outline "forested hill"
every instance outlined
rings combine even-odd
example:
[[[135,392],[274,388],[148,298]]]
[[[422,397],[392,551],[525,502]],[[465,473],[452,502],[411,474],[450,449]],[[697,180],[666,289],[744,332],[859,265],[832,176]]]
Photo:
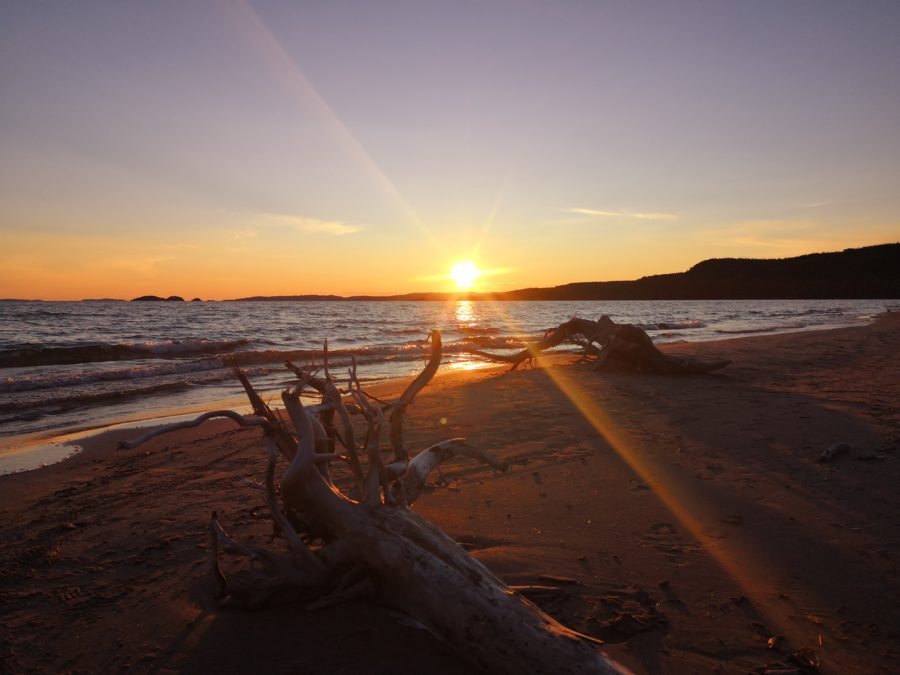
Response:
[[[641,300],[730,299],[801,299],[900,298],[900,242],[829,253],[818,253],[783,259],[745,259],[729,258],[704,260],[685,272],[650,276],[631,281],[581,282],[546,288],[530,288],[498,293],[414,293],[390,296],[355,296],[347,298],[309,295],[243,298],[249,300],[366,300],[399,301],[464,299],[503,300]]]
[[[820,253],[782,259],[709,259],[696,264],[686,272],[649,276],[633,281],[572,283],[551,288],[524,289],[501,294],[507,299],[581,300],[592,299],[652,300],[658,299],[770,299],[883,298],[900,298],[900,242],[830,253]]]

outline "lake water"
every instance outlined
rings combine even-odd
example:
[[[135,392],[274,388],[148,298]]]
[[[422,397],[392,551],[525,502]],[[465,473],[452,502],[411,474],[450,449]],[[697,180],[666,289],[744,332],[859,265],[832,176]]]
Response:
[[[356,354],[364,380],[373,381],[401,377],[417,372],[428,349],[425,339],[430,328],[442,330],[446,368],[476,368],[480,361],[465,351],[477,349],[509,353],[574,315],[595,319],[606,313],[618,322],[639,324],[658,342],[701,341],[756,334],[830,328],[865,323],[884,310],[900,308],[900,302],[881,300],[740,301],[428,302],[0,302],[0,473],[23,468],[21,461],[4,460],[38,440],[119,422],[153,419],[177,410],[201,410],[223,401],[240,404],[241,389],[222,361],[232,355],[245,367],[262,392],[275,392],[292,379],[281,364],[287,358],[301,365],[320,355],[326,337],[336,371]]]

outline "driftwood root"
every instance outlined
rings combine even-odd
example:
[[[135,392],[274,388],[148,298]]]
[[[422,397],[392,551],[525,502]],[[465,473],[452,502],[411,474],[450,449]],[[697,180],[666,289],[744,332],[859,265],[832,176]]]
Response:
[[[576,317],[546,332],[539,341],[529,344],[522,350],[510,356],[474,350],[469,353],[497,362],[509,363],[512,370],[532,363],[544,351],[568,342],[581,346],[584,356],[594,358],[593,370],[618,370],[636,372],[645,372],[668,375],[685,375],[707,373],[723,368],[730,364],[730,360],[704,361],[673,356],[659,351],[644,330],[631,324],[617,324],[604,314],[597,322]]]

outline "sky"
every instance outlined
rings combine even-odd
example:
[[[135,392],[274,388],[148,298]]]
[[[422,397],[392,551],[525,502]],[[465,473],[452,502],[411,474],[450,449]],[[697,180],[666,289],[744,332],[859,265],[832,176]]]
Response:
[[[640,1],[269,2],[244,0],[127,2],[3,0],[0,17],[0,297],[70,299],[158,294],[216,299],[305,293],[374,294],[451,290],[450,268],[469,260],[481,270],[475,290],[500,290],[678,272],[707,257],[780,257],[900,241],[900,3],[780,0]]]

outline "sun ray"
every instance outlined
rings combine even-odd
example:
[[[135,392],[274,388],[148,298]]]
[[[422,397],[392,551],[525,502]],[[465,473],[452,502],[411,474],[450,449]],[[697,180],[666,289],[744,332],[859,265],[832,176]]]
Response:
[[[439,244],[434,236],[383,170],[333,110],[252,6],[245,0],[240,0],[232,5],[240,15],[239,25],[246,30],[249,38],[274,78],[282,84],[285,90],[301,107],[313,110],[321,123],[349,155],[372,179],[405,216],[425,237],[435,252],[440,250]]]
[[[751,600],[776,596],[779,590],[775,584],[778,574],[771,561],[751,544],[724,540],[712,536],[708,533],[715,525],[715,510],[694,487],[680,469],[643,450],[637,442],[619,428],[596,400],[596,392],[588,392],[569,374],[553,368],[544,368],[544,373],[619,456],[651,489],[669,511],[702,546]],[[786,615],[776,615],[761,602],[754,602],[754,608],[785,635],[800,638]]]

